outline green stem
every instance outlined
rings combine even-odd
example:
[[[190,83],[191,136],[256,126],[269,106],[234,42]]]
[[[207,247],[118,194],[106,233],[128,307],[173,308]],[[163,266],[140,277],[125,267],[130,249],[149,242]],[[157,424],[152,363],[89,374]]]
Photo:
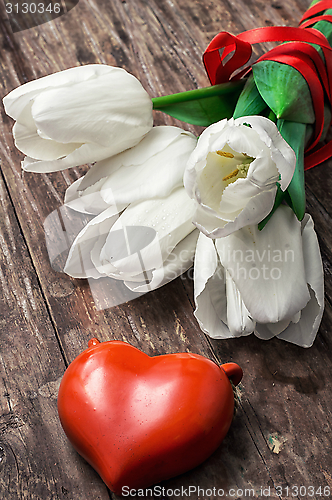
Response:
[[[237,81],[230,82],[200,89],[188,91],[160,97],[152,98],[153,108],[184,122],[205,127],[226,118],[228,119],[232,117],[237,101],[245,83],[245,79]]]
[[[162,108],[171,105],[179,103],[198,100],[218,96],[227,96],[227,94],[233,94],[235,89],[242,89],[246,80],[238,80],[240,81],[226,83],[203,88],[173,94],[169,95],[152,98],[153,109],[162,110]]]

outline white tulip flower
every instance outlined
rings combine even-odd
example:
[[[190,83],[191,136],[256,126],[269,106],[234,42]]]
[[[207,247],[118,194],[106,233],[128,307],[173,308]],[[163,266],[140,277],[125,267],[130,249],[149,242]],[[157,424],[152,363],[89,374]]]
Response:
[[[176,188],[167,198],[159,198],[130,204],[120,216],[114,213],[114,206],[110,207],[93,219],[79,234],[72,244],[64,270],[69,275],[77,278],[93,278],[108,277],[120,280],[130,289],[137,292],[146,292],[161,286],[185,272],[192,265],[198,236],[198,232],[191,223],[194,207],[184,188]]]
[[[199,138],[197,146],[189,158],[184,177],[184,184],[189,196],[196,201],[196,210],[193,221],[197,228],[206,235],[212,238],[224,237],[245,226],[257,224],[268,215],[274,204],[278,181],[282,190],[287,188],[292,178],[296,162],[295,153],[282,137],[273,122],[266,118],[258,116],[250,116],[236,119],[223,120],[212,125],[205,129]]]
[[[192,223],[194,211],[194,202],[188,196],[183,186],[183,173],[187,160],[197,141],[193,135],[176,127],[154,127],[139,144],[129,150],[93,166],[86,176],[73,184],[67,191],[66,204],[78,211],[99,214],[83,228],[72,244],[64,271],[73,277],[90,278],[109,277],[123,281],[129,289],[141,293],[157,288],[175,278],[187,270],[192,265],[198,236],[198,232]]]
[[[95,162],[119,153],[137,144],[153,126],[152,101],[138,80],[121,68],[95,64],[71,68],[27,83],[13,90],[3,100],[6,113],[16,121],[13,130],[16,147],[26,155],[22,165],[24,170],[34,172],[51,172],[58,171],[86,163]]]
[[[303,347],[310,347],[315,339],[322,317],[324,306],[324,288],[323,269],[318,242],[311,217],[307,214],[300,223],[290,208],[281,205],[261,232],[256,226],[246,227],[224,238],[212,239],[200,233],[196,252],[194,269],[196,316],[202,330],[213,338],[232,338],[253,333],[263,339],[269,339],[275,336]]]

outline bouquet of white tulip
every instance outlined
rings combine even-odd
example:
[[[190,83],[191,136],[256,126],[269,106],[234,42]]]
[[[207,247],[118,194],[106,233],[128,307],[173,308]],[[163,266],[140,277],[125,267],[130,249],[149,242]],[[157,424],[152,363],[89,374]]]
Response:
[[[184,176],[184,184],[196,207],[193,222],[200,231],[196,252],[194,270],[196,316],[203,331],[214,338],[229,338],[254,333],[261,338],[278,337],[305,347],[312,345],[320,324],[324,308],[324,283],[322,261],[312,220],[305,210],[304,170],[316,165],[332,155],[332,142],[320,147],[331,122],[332,75],[330,70],[332,30],[330,2],[315,0],[303,18],[301,28],[266,28],[244,33],[236,37],[224,32],[217,35],[204,54],[204,61],[213,87],[198,95],[198,105],[192,105],[193,93],[176,108],[181,96],[164,98],[160,109],[166,112],[169,104],[171,115],[196,124],[209,125],[199,138],[197,146],[189,158]],[[248,70],[241,67],[250,59],[251,47],[248,41],[288,41],[269,52]],[[232,97],[235,102],[230,119],[228,108],[215,94],[227,91],[227,105],[232,106]],[[241,81],[245,85],[238,96]]]
[[[65,204],[77,211],[96,215],[79,233],[70,248],[65,271],[72,276],[86,278],[110,277],[124,282],[130,290],[145,292],[159,287],[187,270],[194,260],[195,315],[203,331],[214,338],[236,337],[253,333],[265,340],[274,336],[307,347],[312,345],[319,327],[324,307],[324,288],[322,262],[312,220],[305,210],[304,169],[315,165],[332,155],[332,143],[320,148],[331,122],[332,79],[330,39],[332,32],[330,1],[315,0],[305,15],[300,28],[263,28],[242,33],[236,37],[224,32],[216,36],[203,56],[212,87],[150,99],[138,80],[121,69],[95,65],[70,69],[29,83],[12,91],[4,100],[5,111],[16,120],[13,131],[17,147],[27,156],[23,162],[23,169],[34,172],[52,172],[85,163],[93,163],[87,174],[67,189]],[[153,127],[152,109],[160,110],[185,122],[206,127],[198,139],[177,127]],[[286,42],[273,49],[252,66],[244,67],[251,55],[251,42],[278,41]]]

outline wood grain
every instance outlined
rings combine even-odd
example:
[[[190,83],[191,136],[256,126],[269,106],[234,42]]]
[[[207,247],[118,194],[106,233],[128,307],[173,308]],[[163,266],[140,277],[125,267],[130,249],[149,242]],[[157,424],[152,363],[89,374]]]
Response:
[[[0,253],[1,305],[0,319],[1,329],[0,343],[1,347],[0,438],[1,461],[0,466],[0,490],[2,498],[65,498],[66,491],[79,498],[87,498],[86,493],[87,487],[94,498],[102,500],[109,498],[107,491],[91,468],[76,456],[63,433],[57,414],[56,404],[57,392],[61,378],[65,368],[65,363],[32,262],[2,178],[0,178],[0,240],[2,253]]]
[[[218,362],[236,361],[244,368],[244,380],[237,390],[238,408],[232,427],[223,444],[209,460],[196,469],[162,484],[167,490],[196,484],[202,488],[253,488],[257,499],[261,488],[270,488],[276,498],[275,486],[332,486],[330,443],[331,423],[331,335],[332,313],[331,178],[328,165],[314,169],[307,174],[308,211],[313,215],[322,251],[326,275],[326,310],[320,331],[313,347],[305,350],[281,341],[262,342],[253,336],[229,341],[212,341],[201,332],[193,316],[193,285],[189,273],[160,289],[131,301],[105,309],[100,308],[103,301],[121,295],[122,290],[106,279],[94,300],[89,281],[72,279],[51,267],[45,239],[45,222],[51,213],[60,213],[66,187],[88,170],[86,165],[59,173],[41,175],[22,172],[20,165],[22,155],[15,149],[11,133],[12,122],[0,107],[0,153],[2,162],[0,235],[3,247],[0,259],[1,283],[1,374],[3,382],[1,391],[0,498],[65,499],[81,500],[114,498],[91,468],[71,448],[61,430],[56,411],[57,385],[68,363],[86,347],[90,337],[97,336],[99,340],[118,339],[128,341],[150,355],[184,351],[200,353]],[[296,25],[309,3],[305,0],[218,0],[200,1],[176,0],[114,0],[110,1],[80,0],[77,6],[60,18],[33,28],[13,33],[3,5],[0,1],[0,98],[21,83],[77,65],[98,63],[122,66],[137,77],[152,97],[207,86],[208,82],[201,60],[202,53],[213,36],[223,29],[235,34],[258,26],[279,25]],[[176,124],[198,134],[201,129],[180,122],[157,112],[155,116],[156,124]],[[256,56],[271,46],[267,44],[255,47]],[[201,495],[202,500],[211,496]]]

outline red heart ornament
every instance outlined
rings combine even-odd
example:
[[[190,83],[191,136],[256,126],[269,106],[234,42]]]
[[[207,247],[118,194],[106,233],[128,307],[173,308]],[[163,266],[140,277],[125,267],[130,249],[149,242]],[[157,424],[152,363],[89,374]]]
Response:
[[[200,464],[216,450],[227,433],[233,417],[234,405],[233,391],[229,378],[236,385],[242,379],[242,369],[233,362],[220,366],[200,355],[185,353],[163,355],[151,357],[130,345],[119,340],[100,343],[96,338],[89,341],[89,348],[84,351],[70,364],[63,377],[58,394],[58,409],[61,423],[67,436],[74,447],[99,474],[108,487],[117,494],[121,494],[123,487],[134,488],[143,488],[185,472]]]

